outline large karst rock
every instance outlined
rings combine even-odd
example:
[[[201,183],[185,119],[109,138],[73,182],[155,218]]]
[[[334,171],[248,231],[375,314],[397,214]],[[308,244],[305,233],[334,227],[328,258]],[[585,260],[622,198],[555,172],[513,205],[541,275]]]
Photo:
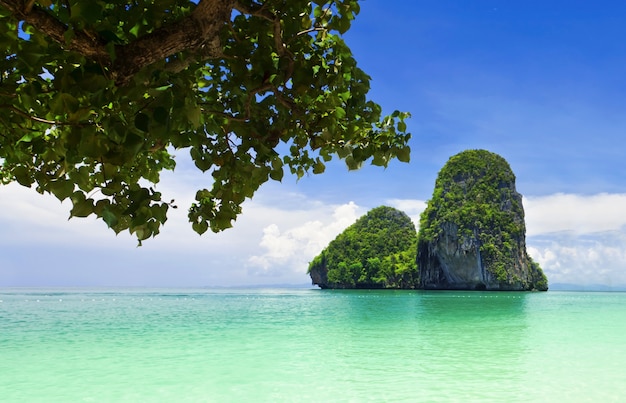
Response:
[[[419,269],[419,287],[426,289],[485,290],[548,290],[547,280],[538,264],[532,261],[526,251],[524,214],[521,195],[515,189],[515,176],[506,160],[496,154],[483,150],[468,150],[451,157],[438,174],[433,195],[421,217],[418,244],[417,262]]]
[[[381,206],[371,210],[335,238],[309,265],[309,273],[314,284],[322,288],[416,288],[418,281],[415,257],[416,253],[417,234],[414,224],[405,213],[391,207]]]

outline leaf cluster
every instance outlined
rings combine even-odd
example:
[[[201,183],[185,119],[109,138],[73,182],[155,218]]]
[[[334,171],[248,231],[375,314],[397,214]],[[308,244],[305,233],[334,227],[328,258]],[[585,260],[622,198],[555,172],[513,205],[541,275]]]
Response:
[[[157,234],[173,203],[164,201],[155,187],[162,171],[175,169],[174,153],[181,149],[189,152],[197,168],[209,175],[206,185],[198,191],[188,216],[195,232],[216,231],[231,227],[243,204],[267,180],[281,181],[286,170],[300,178],[309,173],[320,174],[332,158],[342,158],[351,170],[370,160],[373,165],[386,166],[392,158],[409,161],[409,137],[404,120],[410,115],[397,111],[384,118],[381,107],[367,98],[371,78],[361,70],[340,35],[348,30],[359,9],[358,1],[234,1],[231,18],[220,22],[219,57],[204,57],[198,48],[183,50],[140,68],[121,83],[110,62],[120,57],[123,46],[161,32],[191,15],[200,4],[181,0],[149,1],[144,0],[118,3],[49,0],[37,2],[32,9],[15,11],[12,0],[1,0],[0,5],[0,52],[0,180],[4,183],[15,181],[72,202],[71,216],[96,215],[115,231],[130,230],[141,241]],[[64,30],[61,37],[45,27],[21,22],[28,13],[41,12],[54,18]],[[103,46],[107,58],[74,45],[92,42]]]

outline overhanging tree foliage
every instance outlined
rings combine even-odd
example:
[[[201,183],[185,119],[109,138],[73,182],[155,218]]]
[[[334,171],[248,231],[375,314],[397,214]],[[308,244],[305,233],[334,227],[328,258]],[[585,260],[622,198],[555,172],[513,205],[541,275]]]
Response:
[[[208,188],[199,190],[188,214],[195,232],[217,231],[230,227],[241,210],[241,204],[269,179],[280,181],[286,168],[299,178],[308,172],[321,173],[333,155],[343,159],[352,170],[369,159],[375,165],[386,166],[392,157],[407,162],[409,151],[404,112],[382,117],[380,106],[366,98],[370,78],[361,70],[341,37],[359,11],[357,0],[310,1],[294,0],[202,0],[195,2],[176,0],[142,0],[117,2],[65,0],[0,0],[0,106],[0,181],[5,184],[15,181],[72,202],[71,216],[98,215],[117,233],[127,229],[141,241],[157,234],[171,206],[154,187],[162,170],[174,170],[173,151],[187,148],[198,169],[211,173]]]

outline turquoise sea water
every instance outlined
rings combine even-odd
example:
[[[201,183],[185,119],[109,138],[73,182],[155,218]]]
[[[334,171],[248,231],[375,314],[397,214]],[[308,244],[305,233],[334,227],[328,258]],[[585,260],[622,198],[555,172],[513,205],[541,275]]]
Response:
[[[475,401],[511,402],[544,401],[578,401],[601,402],[626,400],[626,293],[549,292],[545,293],[502,293],[390,291],[347,291],[299,289],[193,290],[104,289],[88,290],[0,289],[0,402],[294,402],[363,401],[418,402]]]

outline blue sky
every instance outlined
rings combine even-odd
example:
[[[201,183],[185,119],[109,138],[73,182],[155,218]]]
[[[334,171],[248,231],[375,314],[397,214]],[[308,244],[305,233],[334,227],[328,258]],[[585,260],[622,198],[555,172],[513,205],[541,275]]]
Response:
[[[0,188],[0,286],[210,286],[308,284],[307,263],[335,236],[368,210],[382,204],[398,207],[417,220],[426,200],[430,198],[437,173],[451,155],[466,149],[484,148],[504,156],[517,176],[517,189],[525,198],[528,252],[542,265],[551,283],[626,285],[626,173],[623,162],[626,127],[626,40],[626,2],[487,0],[390,1],[368,0],[361,2],[361,13],[345,38],[361,67],[373,78],[370,96],[390,114],[395,108],[413,113],[407,127],[413,136],[411,163],[394,162],[386,169],[368,166],[350,173],[341,161],[330,163],[324,175],[308,176],[298,181],[291,177],[264,185],[253,200],[246,202],[235,227],[222,233],[197,236],[188,225],[185,212],[198,188],[210,186],[210,178],[194,171],[184,153],[179,156],[176,172],[165,175],[158,188],[181,207],[170,216],[160,236],[138,248],[131,235],[115,235],[93,218],[67,220],[69,205],[14,184]]]

